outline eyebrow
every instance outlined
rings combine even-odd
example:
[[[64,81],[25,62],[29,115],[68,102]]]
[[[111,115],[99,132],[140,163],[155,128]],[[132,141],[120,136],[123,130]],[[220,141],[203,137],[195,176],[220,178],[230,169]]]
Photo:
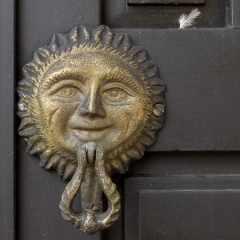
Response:
[[[132,74],[124,72],[119,73],[118,71],[109,71],[111,72],[107,73],[102,77],[101,77],[104,84],[112,83],[116,82],[121,83],[128,87],[132,89],[134,89],[138,92],[140,92],[140,88],[141,89],[139,85],[140,85],[137,80]]]
[[[80,87],[78,86],[83,84],[79,82],[81,81],[79,81],[74,79],[65,79],[61,80],[51,85],[51,86],[48,91],[51,93],[52,92],[54,92],[60,88],[66,86],[71,86]]]
[[[42,86],[43,88],[48,87],[50,86],[48,85],[53,85],[63,80],[72,80],[79,81],[83,84],[85,84],[86,80],[83,76],[83,75],[78,72],[73,72],[72,69],[70,69],[64,72],[62,71],[55,72],[49,77],[47,77]]]

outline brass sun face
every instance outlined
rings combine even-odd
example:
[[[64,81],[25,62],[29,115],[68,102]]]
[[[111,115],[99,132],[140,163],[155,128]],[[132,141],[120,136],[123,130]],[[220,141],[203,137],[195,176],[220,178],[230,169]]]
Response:
[[[82,53],[76,56],[68,56],[68,61],[61,60],[53,65],[52,70],[41,78],[48,83],[43,85],[40,91],[41,97],[40,104],[43,115],[47,117],[43,120],[47,136],[49,134],[46,139],[51,139],[51,144],[60,149],[70,150],[76,153],[79,147],[89,142],[95,143],[108,153],[117,149],[125,142],[130,141],[136,131],[141,128],[142,124],[147,121],[145,114],[145,106],[151,104],[148,95],[145,94],[145,86],[138,81],[138,72],[134,69],[129,68],[129,66],[121,60],[116,61],[114,57],[108,55],[100,51],[96,52],[90,52]]]
[[[126,34],[112,32],[108,27],[104,26],[94,29],[79,26],[74,28],[69,34],[58,34],[54,36],[50,44],[37,50],[32,61],[23,67],[24,78],[19,82],[18,91],[20,97],[18,114],[22,120],[18,133],[28,141],[28,151],[32,154],[38,154],[41,158],[41,165],[48,169],[56,169],[60,177],[65,180],[72,179],[67,186],[68,191],[64,192],[60,205],[63,217],[72,224],[85,232],[92,233],[110,226],[114,220],[113,215],[121,208],[117,205],[118,194],[115,189],[110,197],[108,192],[111,187],[103,182],[115,171],[123,173],[127,170],[130,160],[141,158],[147,146],[153,143],[156,133],[163,125],[164,102],[163,98],[164,90],[164,83],[159,79],[156,65],[148,59],[147,52],[140,47],[133,46],[129,38]],[[85,185],[95,186],[97,194],[93,197],[85,197],[91,195],[88,191],[82,192],[82,200],[87,203],[83,206],[88,207],[89,203],[93,204],[95,208],[85,212],[85,215],[76,216],[71,209],[71,202],[75,196],[74,189],[80,189],[82,178]],[[109,222],[99,213],[101,208],[101,194],[102,190],[112,204]],[[74,221],[78,217],[78,225]],[[114,194],[114,199],[110,199]],[[66,195],[70,193],[71,197]]]

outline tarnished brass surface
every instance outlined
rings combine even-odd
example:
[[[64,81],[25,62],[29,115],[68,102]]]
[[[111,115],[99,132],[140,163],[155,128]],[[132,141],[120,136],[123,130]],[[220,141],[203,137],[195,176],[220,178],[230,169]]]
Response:
[[[163,126],[164,102],[163,98],[164,90],[164,85],[158,76],[158,71],[156,65],[148,59],[146,51],[139,47],[132,44],[127,34],[115,33],[105,26],[101,26],[95,29],[91,29],[84,26],[77,26],[68,34],[58,34],[54,35],[50,44],[39,48],[35,53],[32,61],[23,67],[23,79],[19,82],[18,91],[20,98],[18,105],[18,114],[22,121],[18,133],[26,139],[28,153],[40,155],[41,161],[40,165],[48,169],[55,169],[62,180],[71,180],[67,185],[60,202],[61,213],[64,218],[77,228],[91,234],[109,227],[118,217],[120,209],[120,196],[116,189],[116,185],[111,181],[110,175],[114,172],[123,173],[127,171],[130,160],[139,159],[143,156],[145,149],[154,142],[156,133]],[[76,213],[72,208],[72,204],[80,188],[82,200],[83,213]],[[108,208],[107,212],[102,212],[102,190],[108,199]]]

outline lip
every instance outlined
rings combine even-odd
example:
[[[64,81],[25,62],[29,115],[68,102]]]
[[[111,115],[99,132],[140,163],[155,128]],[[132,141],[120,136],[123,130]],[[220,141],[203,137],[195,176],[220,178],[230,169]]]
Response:
[[[110,126],[79,126],[76,128],[77,127],[71,129],[76,137],[80,140],[88,142],[89,141],[98,141],[103,139],[108,134],[110,130]]]
[[[93,125],[83,125],[79,126],[72,128],[73,130],[82,131],[102,131],[109,128],[111,126],[99,126],[95,125],[97,126]]]
[[[104,121],[100,121],[90,120],[89,118],[89,121],[85,119],[81,119],[80,122],[78,119],[74,119],[69,122],[69,127],[72,129],[82,131],[80,130],[93,131],[100,131],[108,128],[111,127],[112,124],[108,122]]]

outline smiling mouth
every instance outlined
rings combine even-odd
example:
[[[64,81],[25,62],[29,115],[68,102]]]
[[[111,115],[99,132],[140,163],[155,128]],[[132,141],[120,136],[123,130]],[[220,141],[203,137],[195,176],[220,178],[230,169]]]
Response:
[[[82,131],[102,131],[107,129],[111,126],[83,126],[85,125],[82,126],[74,127],[73,130]]]
[[[74,133],[80,140],[87,141],[96,141],[105,137],[108,133],[110,129],[110,126],[103,127],[91,126],[82,126],[80,127],[74,128],[72,129]]]

